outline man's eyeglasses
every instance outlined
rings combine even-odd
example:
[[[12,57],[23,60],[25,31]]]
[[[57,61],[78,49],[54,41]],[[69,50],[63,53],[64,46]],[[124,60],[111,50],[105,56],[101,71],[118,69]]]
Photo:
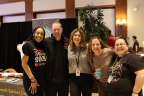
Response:
[[[117,44],[116,42],[115,46],[118,47],[119,45],[122,46],[126,44],[127,43],[121,43]]]

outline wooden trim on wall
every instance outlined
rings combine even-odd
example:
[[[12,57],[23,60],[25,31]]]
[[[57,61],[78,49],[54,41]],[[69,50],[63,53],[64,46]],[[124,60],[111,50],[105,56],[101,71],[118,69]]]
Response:
[[[30,21],[34,18],[33,15],[33,0],[29,1],[26,0],[25,3],[25,21]]]
[[[19,2],[25,1],[28,2],[32,2],[34,0],[0,0],[0,4],[4,4],[8,3]]]
[[[94,8],[99,8],[106,9],[111,8],[115,8],[116,5],[114,4],[110,5],[106,5],[94,6]],[[77,7],[76,10],[80,10],[78,9],[83,8],[85,7]]]
[[[0,16],[0,22],[3,23],[3,16]]]
[[[63,8],[59,9],[48,10],[34,11],[33,14],[39,14],[48,13],[61,12],[65,12],[65,8]],[[99,8],[106,9],[111,8],[115,8],[115,5],[104,5],[100,6],[94,6],[94,8]],[[18,13],[6,14],[0,15],[1,16],[12,16],[25,15],[25,12],[20,12]],[[80,8],[84,8],[82,7],[78,7],[74,9],[76,9],[76,11],[80,9]],[[77,16],[77,15],[76,14],[76,16]]]
[[[0,0],[0,4],[10,3],[17,2],[21,2],[26,0]]]
[[[38,11],[34,11],[33,14],[39,14],[48,13],[61,12],[65,12],[65,11],[64,7],[63,9],[59,9],[49,10],[44,10]],[[25,12],[20,12],[18,13],[7,14],[1,15],[0,16],[12,16],[25,15]]]
[[[127,22],[127,0],[116,0],[116,20],[119,19],[122,21],[122,19],[126,19]],[[116,25],[116,36],[122,35],[122,37],[126,38],[127,36],[127,23],[125,24],[122,26],[121,26],[117,24]]]
[[[76,17],[75,12],[76,14],[75,9],[75,0],[65,0],[66,4],[66,18],[75,18]]]
[[[33,12],[37,14],[45,13],[49,13],[60,12],[65,12],[65,8],[61,8],[63,9],[59,9],[47,10],[35,11]]]
[[[20,2],[25,1],[25,21],[31,21],[29,20],[33,19],[33,0],[1,0],[0,3],[1,4],[9,3],[16,2]]]
[[[1,16],[14,16],[25,15],[25,12],[20,12],[18,13],[6,14],[0,15]]]
[[[31,19],[36,18],[36,15],[39,14],[51,13],[58,12],[64,12],[67,10],[64,8],[59,9],[48,10],[34,11],[33,14],[33,18]],[[114,4],[110,5],[104,5],[98,6],[94,6],[94,8],[100,8],[105,9],[114,8],[117,6]],[[18,13],[7,14],[1,15],[0,16],[12,16],[25,15],[25,12],[20,12]],[[83,7],[78,7],[76,8],[75,9],[75,16],[74,19],[77,15],[77,11],[81,8],[85,8]],[[28,20],[30,20],[29,18]],[[29,8],[28,9],[29,11]]]
[[[33,19],[36,19],[37,14],[35,13],[33,13]]]

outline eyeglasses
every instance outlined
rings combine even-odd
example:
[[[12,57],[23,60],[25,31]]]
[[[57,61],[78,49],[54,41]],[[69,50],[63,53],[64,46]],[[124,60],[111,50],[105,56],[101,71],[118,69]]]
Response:
[[[117,44],[116,42],[115,46],[118,47],[119,45],[122,46],[126,44],[127,43],[121,43]]]

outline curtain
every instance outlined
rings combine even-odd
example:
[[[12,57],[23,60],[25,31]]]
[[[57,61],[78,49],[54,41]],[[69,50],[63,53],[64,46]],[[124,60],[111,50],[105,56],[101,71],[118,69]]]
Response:
[[[73,30],[76,28],[78,28],[78,23],[77,18],[68,18],[66,19],[60,19],[60,23],[62,24],[63,29],[63,33],[68,39],[70,36],[70,34],[72,31]]]
[[[28,22],[22,22],[6,23],[1,23],[0,32],[0,37],[1,35],[0,42],[1,45],[0,50],[0,69],[14,68],[17,72],[22,72],[21,61],[20,54],[17,50],[17,44],[19,44],[23,42],[25,40],[31,35],[32,31],[32,22],[30,21]]]
[[[1,46],[0,47],[0,69],[14,68],[17,72],[21,72],[24,70],[22,70],[20,54],[17,50],[17,44],[19,44],[26,40],[32,33],[32,21],[27,21],[29,22],[22,22],[6,23],[1,23],[0,30],[0,37],[1,35],[0,42]],[[63,29],[63,33],[68,39],[70,36],[70,34],[72,30],[78,27],[77,19],[75,18],[69,18],[67,19],[60,19],[60,21],[62,24]]]

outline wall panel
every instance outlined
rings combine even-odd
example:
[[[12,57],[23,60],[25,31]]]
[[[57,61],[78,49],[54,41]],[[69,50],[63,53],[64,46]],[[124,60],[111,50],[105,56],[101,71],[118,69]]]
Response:
[[[115,37],[115,31],[116,33],[115,28],[115,9],[114,8],[110,8],[108,9],[103,9],[103,11],[104,17],[103,15],[104,21],[105,23],[108,28],[110,28],[111,31],[113,36],[114,35]],[[83,25],[81,24],[83,23],[79,22],[79,27]]]
[[[127,0],[116,0],[116,21],[117,19],[120,19],[121,21],[122,22],[122,19],[126,19],[127,22]],[[124,24],[121,28],[118,24],[116,24],[116,34],[118,36],[121,35],[125,38],[127,37],[127,24]],[[121,23],[122,24],[122,23]]]
[[[66,18],[65,12],[56,12],[54,13],[47,13],[41,14],[37,14],[36,18],[45,18],[49,19],[54,18],[62,18],[60,19],[65,18]]]
[[[115,0],[75,0],[76,4],[75,2],[76,5],[74,6],[79,7],[83,7],[87,5],[88,4],[93,4],[94,6],[105,5],[110,5],[115,4]]]
[[[4,23],[7,22],[21,22],[25,21],[25,15],[20,15],[22,16],[7,16],[3,17],[3,21]]]

